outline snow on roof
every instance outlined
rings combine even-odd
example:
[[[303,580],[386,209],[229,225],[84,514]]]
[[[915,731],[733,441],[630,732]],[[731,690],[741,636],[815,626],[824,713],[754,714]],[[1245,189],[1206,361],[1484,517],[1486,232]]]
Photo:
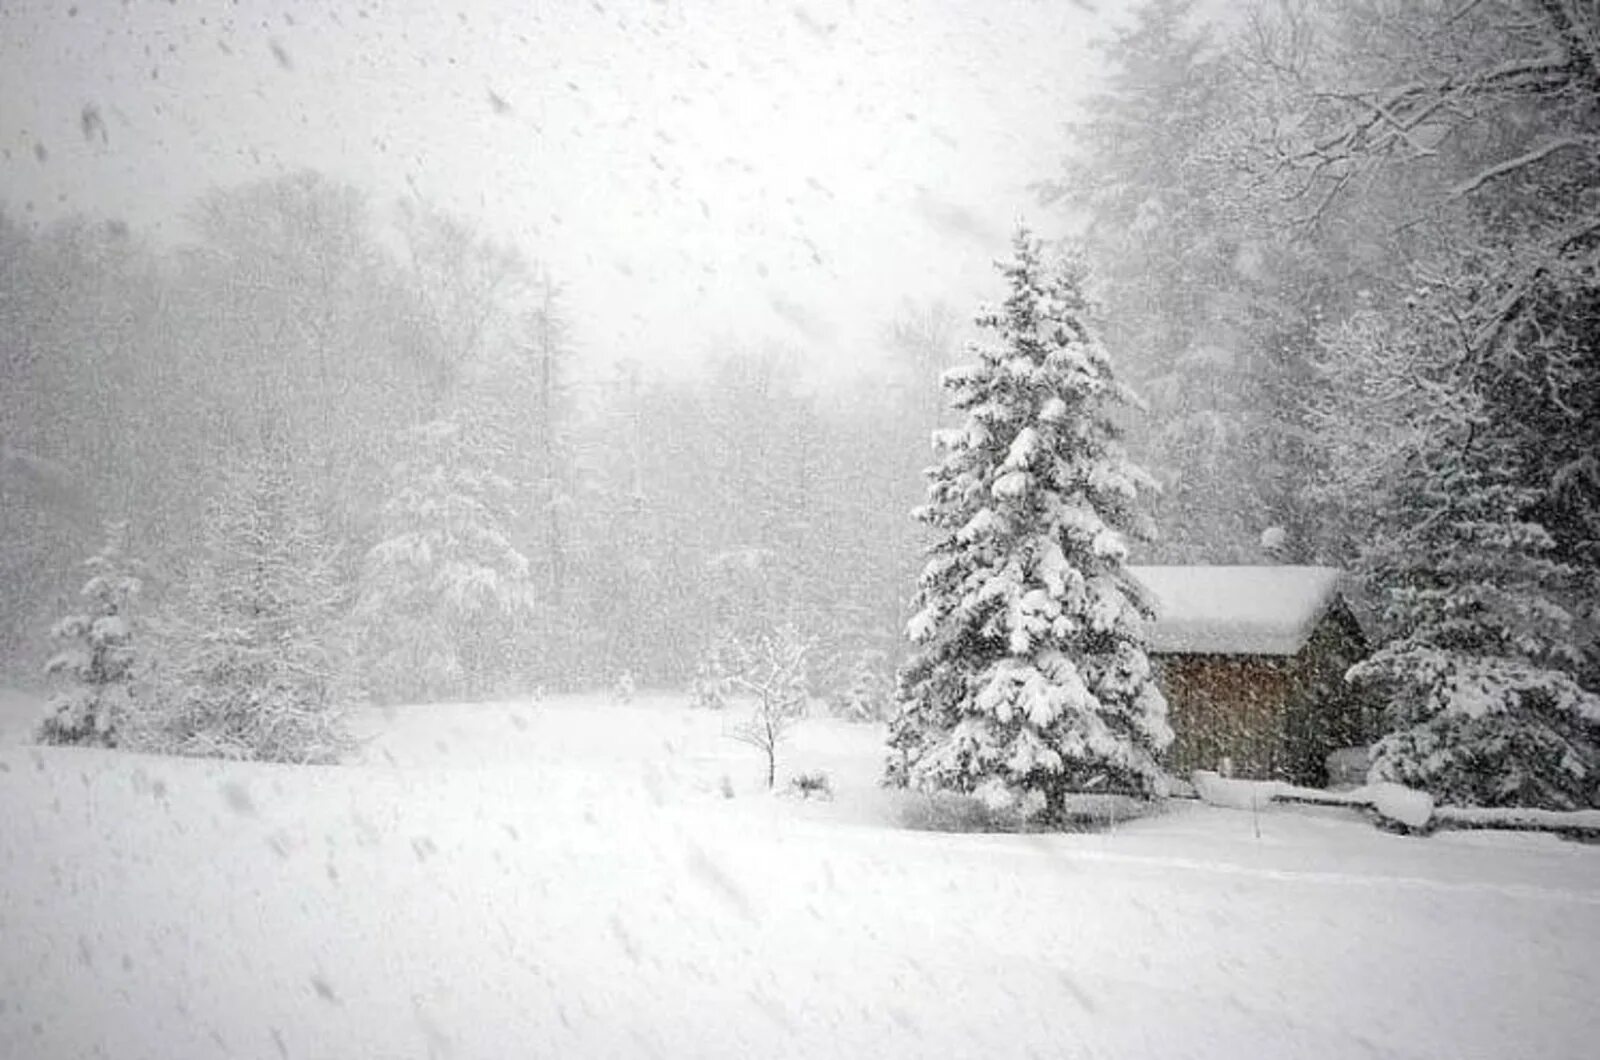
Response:
[[[1149,649],[1156,653],[1290,656],[1300,651],[1318,621],[1336,597],[1341,571],[1335,568],[1302,566],[1135,566],[1127,569],[1150,593],[1158,615],[1150,636]]]

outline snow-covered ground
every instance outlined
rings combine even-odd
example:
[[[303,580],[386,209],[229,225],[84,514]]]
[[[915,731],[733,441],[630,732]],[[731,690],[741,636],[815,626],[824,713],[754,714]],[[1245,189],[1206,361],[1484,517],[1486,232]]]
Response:
[[[371,739],[353,765],[320,770],[161,759],[65,749],[0,747],[0,1057],[881,1057],[1591,1057],[1600,1035],[1600,849],[1531,835],[1388,836],[1344,812],[1240,812],[1188,804],[1102,835],[940,835],[901,827],[902,798],[875,787],[882,730],[814,720],[799,729],[779,770],[828,769],[839,795],[831,804],[765,796],[755,753],[721,737],[722,718],[647,699],[629,707],[560,698],[549,702],[406,708],[361,720]]]

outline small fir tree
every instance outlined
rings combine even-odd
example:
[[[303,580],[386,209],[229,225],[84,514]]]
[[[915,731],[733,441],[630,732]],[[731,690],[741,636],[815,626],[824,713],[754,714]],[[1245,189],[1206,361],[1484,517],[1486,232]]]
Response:
[[[346,745],[336,621],[343,597],[334,564],[335,550],[311,502],[295,479],[289,454],[281,444],[268,439],[261,451],[229,468],[210,507],[204,553],[187,590],[163,621],[164,658],[158,681],[163,700],[155,712],[148,737],[157,749],[184,754],[301,763],[334,761]]]
[[[83,611],[63,618],[52,627],[52,636],[70,644],[47,662],[46,673],[67,678],[72,683],[55,695],[36,735],[41,743],[116,747],[131,708],[133,671],[136,657],[131,607],[142,586],[125,555],[126,523],[109,523],[103,548],[85,563],[90,575],[79,593],[88,605]]]
[[[921,577],[908,632],[917,652],[899,678],[897,715],[891,724],[888,781],[921,789],[977,793],[995,807],[1016,806],[1027,813],[1060,814],[1069,792],[1089,790],[1152,794],[1160,789],[1159,755],[1171,740],[1164,703],[1143,646],[1150,609],[1124,567],[1129,539],[1150,532],[1138,505],[1155,486],[1149,476],[1125,459],[1110,415],[1133,398],[1114,380],[1110,361],[1093,330],[1080,269],[1072,262],[1046,267],[1037,241],[1023,228],[1014,237],[1014,258],[1000,267],[1011,289],[1002,308],[980,311],[975,322],[995,339],[973,347],[977,363],[946,373],[943,381],[953,408],[967,417],[964,427],[935,435],[943,458],[930,472],[929,500],[915,515],[938,534]]]

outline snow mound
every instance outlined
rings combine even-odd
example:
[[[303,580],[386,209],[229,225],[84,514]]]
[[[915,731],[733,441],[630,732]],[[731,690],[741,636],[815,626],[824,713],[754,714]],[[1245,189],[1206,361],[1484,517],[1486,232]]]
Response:
[[[1305,788],[1277,781],[1259,781],[1225,778],[1209,771],[1197,771],[1191,779],[1198,797],[1209,805],[1231,809],[1260,810],[1275,802],[1300,803],[1370,809],[1384,819],[1402,824],[1411,829],[1426,829],[1433,820],[1435,809],[1434,800],[1428,794],[1389,782],[1375,783],[1341,791]]]
[[[1426,793],[1410,789],[1394,783],[1381,782],[1367,785],[1365,791],[1379,815],[1413,829],[1422,829],[1428,827],[1434,815],[1434,800]]]
[[[1223,808],[1245,810],[1259,810],[1271,803],[1287,786],[1277,782],[1243,780],[1223,777],[1213,772],[1199,771],[1193,775],[1192,783],[1198,797],[1206,804]]]

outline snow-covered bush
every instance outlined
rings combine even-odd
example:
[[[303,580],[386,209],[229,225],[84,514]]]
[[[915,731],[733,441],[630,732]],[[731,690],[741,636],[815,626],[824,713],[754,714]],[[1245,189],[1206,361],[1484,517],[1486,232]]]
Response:
[[[1155,484],[1123,456],[1111,418],[1113,409],[1133,399],[1114,379],[1109,359],[1095,334],[1078,268],[1045,265],[1039,243],[1023,230],[1016,235],[1013,259],[1000,267],[1012,290],[1001,309],[980,311],[976,322],[996,340],[973,347],[977,362],[944,375],[952,406],[967,417],[963,427],[936,435],[942,461],[930,471],[929,501],[916,515],[938,534],[921,577],[908,632],[918,652],[900,675],[897,715],[891,726],[888,782],[933,791],[1006,793],[1018,807],[1042,801],[1043,817],[1061,815],[1070,792],[1093,791],[1154,795],[1162,782],[1158,758],[1173,736],[1143,643],[1150,609],[1124,568],[1129,539],[1149,531],[1139,506]]]
[[[636,693],[636,682],[630,671],[623,671],[617,676],[612,688],[612,697],[618,703],[626,705],[632,703]]]
[[[766,784],[769,790],[775,786],[777,751],[791,729],[804,717],[808,699],[806,666],[811,644],[793,626],[782,626],[753,640],[734,642],[730,670],[730,685],[736,695],[750,696],[754,701],[750,715],[726,729],[727,735],[760,751],[767,761]]]
[[[126,523],[109,524],[103,548],[84,563],[91,574],[79,592],[87,606],[83,611],[64,617],[52,627],[52,636],[69,644],[46,663],[47,674],[66,678],[71,683],[51,699],[49,712],[39,726],[36,738],[43,743],[115,747],[130,712],[135,650],[131,607],[142,586],[125,555]]]
[[[790,793],[803,799],[816,799],[829,802],[833,797],[831,779],[825,771],[820,770],[796,774],[791,778],[788,789]]]
[[[335,550],[311,502],[294,479],[292,463],[281,447],[269,443],[263,452],[225,472],[220,490],[210,505],[205,548],[184,592],[167,606],[158,626],[162,660],[153,678],[154,702],[141,705],[137,742],[141,749],[172,753],[298,763],[331,762],[349,745],[342,719],[347,701],[337,623],[344,596],[334,567]]]
[[[506,678],[524,667],[520,654],[529,650],[525,635],[533,619],[533,588],[528,560],[510,541],[507,501],[511,488],[454,421],[437,419],[406,434],[407,454],[394,468],[390,495],[383,508],[382,540],[367,553],[353,616],[365,678],[372,695],[385,702],[470,696],[503,689]]]

